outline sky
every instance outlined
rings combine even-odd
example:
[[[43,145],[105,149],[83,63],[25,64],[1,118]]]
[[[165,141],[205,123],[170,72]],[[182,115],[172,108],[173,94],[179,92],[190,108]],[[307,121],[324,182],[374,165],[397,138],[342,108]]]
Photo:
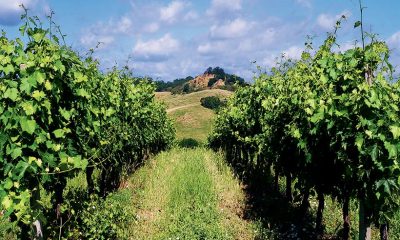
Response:
[[[269,69],[282,54],[291,58],[299,58],[308,35],[313,37],[314,46],[318,46],[333,28],[337,19],[343,15],[347,17],[339,31],[340,49],[345,50],[357,44],[361,38],[359,28],[353,29],[354,23],[360,19],[359,0],[203,0],[199,1],[189,0],[70,0],[66,1],[56,0],[0,0],[0,29],[4,30],[9,38],[18,38],[18,29],[20,25],[21,3],[29,9],[30,14],[38,16],[45,22],[50,12],[54,12],[54,21],[60,26],[68,45],[83,55],[100,43],[99,47],[95,50],[95,57],[99,59],[102,70],[116,65],[120,67],[129,64],[136,76],[149,76],[155,79],[167,81],[188,76],[196,76],[205,71],[207,67],[222,67],[226,72],[239,75],[249,81],[254,77],[258,65],[262,69]],[[379,39],[387,41],[392,53],[391,62],[396,66],[400,66],[400,15],[400,0],[363,0],[365,30],[377,34]]]

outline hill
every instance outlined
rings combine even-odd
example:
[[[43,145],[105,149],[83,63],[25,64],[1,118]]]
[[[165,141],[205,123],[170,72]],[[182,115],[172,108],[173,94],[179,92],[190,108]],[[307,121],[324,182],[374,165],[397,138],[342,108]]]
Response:
[[[200,99],[209,96],[218,96],[219,98],[226,99],[233,93],[229,91],[220,89],[207,89],[207,90],[185,94],[173,94],[170,92],[160,92],[156,93],[156,98],[163,102],[167,105],[167,114],[174,119],[177,132],[177,137],[178,141],[193,139],[197,142],[205,142],[208,134],[210,133],[212,126],[212,121],[215,115],[214,111],[203,107],[200,103]]]
[[[246,84],[243,78],[235,75],[226,73],[222,68],[218,67],[213,68],[209,67],[203,74],[199,75],[194,78],[191,76],[185,77],[187,78],[176,79],[172,82],[156,81],[155,82],[158,92],[167,91],[174,93],[189,93],[209,89],[222,89],[232,91],[236,88],[235,84],[241,85],[241,86]]]

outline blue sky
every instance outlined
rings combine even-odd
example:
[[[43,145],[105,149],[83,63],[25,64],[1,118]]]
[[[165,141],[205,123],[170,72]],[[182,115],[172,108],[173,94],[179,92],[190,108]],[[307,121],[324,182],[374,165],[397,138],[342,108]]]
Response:
[[[296,58],[300,55],[307,35],[314,36],[314,42],[317,46],[326,36],[326,32],[331,31],[337,19],[342,15],[348,16],[340,31],[341,49],[346,49],[354,45],[360,38],[359,29],[353,30],[354,21],[359,20],[358,0],[206,0],[202,1],[180,0],[166,1],[154,0],[71,0],[67,1],[55,0],[0,0],[0,28],[5,30],[10,38],[17,37],[20,11],[18,6],[21,2],[30,9],[32,14],[44,18],[52,9],[55,13],[54,19],[61,26],[63,33],[67,35],[67,43],[79,52],[83,53],[101,43],[95,54],[105,69],[115,64],[122,66],[128,61],[136,75],[147,76],[169,81],[176,78],[199,75],[209,66],[220,66],[230,73],[237,74],[251,80],[257,65],[267,69],[274,64],[275,59],[283,53],[289,57]],[[387,41],[392,52],[392,64],[400,65],[400,8],[400,0],[363,0],[363,4],[366,8],[364,16],[366,30],[379,34],[380,39]]]

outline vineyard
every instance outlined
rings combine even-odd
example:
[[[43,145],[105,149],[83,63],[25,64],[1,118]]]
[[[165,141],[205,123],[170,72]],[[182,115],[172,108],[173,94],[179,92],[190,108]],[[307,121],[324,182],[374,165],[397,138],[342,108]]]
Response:
[[[20,27],[21,38],[10,40],[3,31],[0,39],[0,168],[2,177],[0,184],[0,199],[4,216],[9,218],[18,228],[18,239],[45,238],[54,239],[64,237],[70,239],[92,238],[97,239],[115,238],[118,226],[112,220],[119,217],[118,208],[107,216],[112,224],[101,229],[91,229],[90,223],[86,217],[91,216],[85,206],[101,206],[103,199],[119,187],[122,176],[133,172],[146,158],[168,147],[174,138],[174,129],[172,123],[167,117],[164,105],[155,101],[154,94],[155,87],[147,81],[133,77],[128,69],[120,69],[114,68],[107,72],[100,71],[98,62],[89,55],[82,57],[62,43],[64,37],[50,18],[50,28],[44,29],[39,19],[24,15],[25,24]],[[70,191],[67,197],[65,193],[67,183],[77,176],[81,176],[80,180],[88,182],[85,192]]]
[[[351,47],[341,48],[339,32],[345,16],[338,20],[334,29],[318,48],[310,37],[300,58],[295,60],[282,56],[271,70],[259,71],[253,84],[245,84],[243,79],[234,85],[235,75],[226,74],[221,68],[209,68],[206,72],[213,82],[201,91],[177,91],[183,94],[155,93],[156,88],[183,88],[181,78],[172,83],[154,82],[134,75],[129,67],[102,69],[93,49],[83,55],[65,44],[65,36],[50,15],[45,24],[37,17],[30,17],[26,8],[18,38],[12,39],[3,31],[0,37],[0,177],[0,239],[319,239],[323,240],[334,239],[400,239],[400,84],[394,75],[394,68],[391,64],[389,46],[375,35],[364,32],[362,19],[354,24],[354,29],[361,32],[360,40]],[[210,86],[223,79],[228,82],[234,93]]]
[[[362,28],[362,22],[356,22],[354,28],[361,28],[362,36],[361,44],[342,52],[337,41],[337,33],[342,21],[338,21],[334,32],[330,34],[321,46],[315,49],[312,42],[308,42],[300,60],[296,61],[284,58],[269,72],[260,74],[252,86],[239,89],[228,103],[225,109],[221,110],[216,120],[213,133],[209,139],[210,146],[215,149],[222,149],[226,154],[226,159],[244,181],[258,181],[264,176],[270,176],[269,184],[278,191],[280,178],[285,178],[284,200],[297,211],[291,220],[298,223],[293,228],[306,228],[313,224],[313,236],[295,229],[298,239],[324,238],[324,219],[328,219],[332,216],[324,216],[325,202],[327,198],[332,199],[342,207],[342,230],[339,235],[340,239],[357,238],[353,235],[357,230],[351,230],[353,221],[358,221],[359,239],[371,239],[371,226],[377,226],[382,239],[388,239],[389,229],[397,227],[390,222],[399,210],[399,202],[400,171],[398,161],[400,146],[399,84],[392,79],[392,67],[388,61],[389,51],[385,43],[370,35],[368,40]],[[310,216],[310,199],[316,199],[318,204],[315,218]],[[291,239],[289,225],[284,233],[272,238]],[[352,205],[358,207],[358,218],[350,217],[349,213]],[[263,183],[259,182],[259,189],[267,187]],[[281,223],[272,221],[272,225]]]

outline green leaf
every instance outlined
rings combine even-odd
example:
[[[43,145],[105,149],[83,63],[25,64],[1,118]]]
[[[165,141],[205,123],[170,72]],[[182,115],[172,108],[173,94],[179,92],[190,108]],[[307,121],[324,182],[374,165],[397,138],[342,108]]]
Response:
[[[42,41],[45,35],[45,32],[38,32],[34,34],[33,33],[32,38],[33,38],[35,42],[39,42]]]
[[[65,72],[65,67],[61,61],[59,60],[57,60],[54,65],[54,69],[60,71],[61,73]]]
[[[19,161],[17,165],[15,167],[15,171],[18,172],[17,179],[19,180],[23,178],[26,171],[30,166],[27,162],[23,161]]]
[[[12,66],[14,65],[9,64],[7,65],[4,67],[3,66],[3,70],[5,74],[5,75],[9,75],[10,73],[14,73],[15,71],[14,67]]]
[[[89,98],[89,95],[85,89],[82,88],[77,90],[77,95],[80,96],[87,98]]]
[[[394,138],[397,139],[399,138],[400,134],[400,127],[393,125],[389,127],[391,132],[392,133]]]
[[[64,130],[62,129],[58,129],[54,131],[53,130],[53,134],[54,134],[56,138],[60,138],[64,137]]]
[[[2,204],[5,209],[9,209],[12,205],[13,202],[12,201],[9,196],[7,196],[3,198],[2,203]]]
[[[320,81],[325,84],[326,83],[328,82],[328,77],[326,75],[322,74],[320,77]]]
[[[397,156],[397,149],[395,145],[388,143],[390,142],[385,142],[384,145],[387,151],[388,151],[389,157],[389,158],[393,158]]]
[[[372,138],[373,132],[370,130],[365,130],[365,134],[370,138]]]
[[[355,21],[354,28],[360,27],[358,26],[361,26],[361,21],[357,21],[356,23]]]
[[[26,78],[22,78],[21,81],[20,90],[28,94],[30,94],[33,87],[36,87],[37,85],[36,79],[31,75],[30,76]]]
[[[18,89],[16,88],[8,88],[4,94],[4,98],[8,98],[15,102],[18,97],[19,93]]]
[[[364,142],[364,139],[361,134],[358,134],[356,138],[355,143],[359,151],[360,149],[361,151],[362,146]]]
[[[25,118],[22,118],[20,121],[20,123],[22,130],[32,135],[33,134],[35,130],[37,125],[35,120],[29,120]]]
[[[36,108],[33,104],[32,102],[25,102],[21,104],[27,116],[28,115],[32,115],[36,112]]]
[[[13,185],[13,181],[11,179],[7,178],[4,183],[3,185],[4,189],[8,189],[7,190],[11,189]]]
[[[75,82],[77,83],[84,82],[88,80],[87,76],[82,74],[81,72],[74,72]]]
[[[16,148],[12,150],[11,155],[12,159],[14,160],[19,157],[21,157],[22,153],[22,149],[20,148]]]
[[[71,116],[71,115],[70,111],[65,110],[61,108],[59,109],[61,110],[59,110],[61,114],[64,118],[65,119],[68,121],[70,120]]]
[[[36,81],[40,84],[42,84],[45,80],[46,77],[45,74],[39,71],[35,71],[33,75]]]
[[[40,101],[43,97],[44,99],[45,95],[44,92],[36,90],[32,93],[32,97],[38,101]]]

